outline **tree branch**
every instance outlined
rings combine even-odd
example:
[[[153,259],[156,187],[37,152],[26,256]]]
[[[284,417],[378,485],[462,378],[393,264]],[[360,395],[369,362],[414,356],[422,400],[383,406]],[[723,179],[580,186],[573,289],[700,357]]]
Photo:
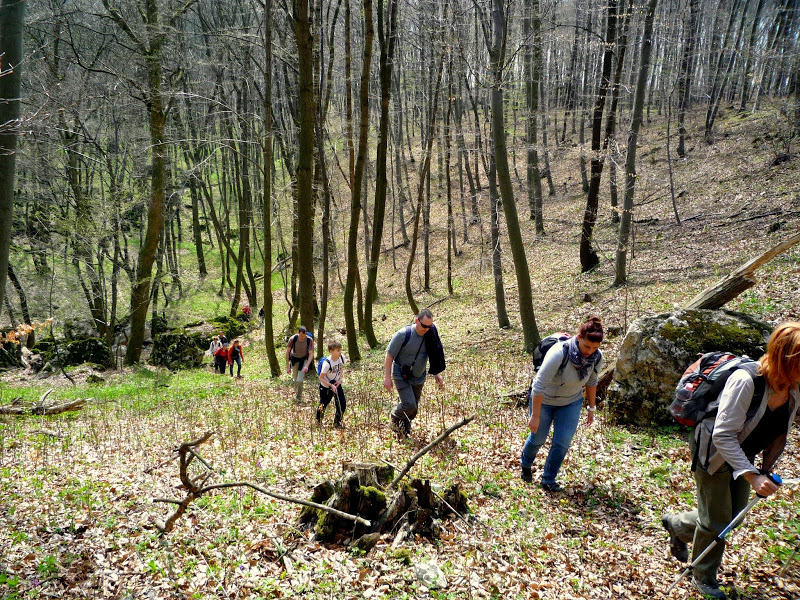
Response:
[[[468,424],[474,419],[476,415],[472,415],[453,425],[446,430],[438,437],[422,449],[410,459],[402,470],[389,485],[387,489],[391,489],[395,487],[400,480],[404,477],[419,458],[423,456],[449,436],[454,431]]]

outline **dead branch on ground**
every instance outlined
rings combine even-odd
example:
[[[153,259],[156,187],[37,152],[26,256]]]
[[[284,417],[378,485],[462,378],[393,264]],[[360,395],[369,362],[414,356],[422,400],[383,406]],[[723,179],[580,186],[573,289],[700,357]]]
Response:
[[[177,509],[164,523],[156,522],[155,524],[162,534],[170,533],[174,528],[176,522],[186,511],[191,503],[205,494],[216,489],[224,489],[236,487],[247,487],[266,495],[281,500],[298,504],[333,514],[337,517],[350,520],[368,527],[372,524],[366,519],[340,511],[325,505],[288,496],[268,490],[250,482],[234,482],[205,485],[214,473],[213,469],[197,452],[196,447],[207,441],[213,436],[214,432],[210,430],[198,439],[182,443],[175,451],[180,459],[179,474],[182,485],[188,492],[183,500],[156,498],[152,502],[161,503],[177,504]],[[188,471],[189,467],[196,458],[207,470],[194,478],[191,478]]]
[[[82,409],[93,398],[80,399],[76,399],[60,403],[56,403],[46,404],[46,400],[53,390],[49,389],[40,398],[37,402],[26,404],[22,402],[21,398],[15,398],[10,405],[0,406],[0,415],[54,415],[69,411]]]
[[[445,439],[453,432],[459,428],[465,426],[474,419],[476,415],[472,415],[453,425],[446,430],[438,437],[422,449],[409,460],[401,471],[389,485],[387,489],[393,489],[417,461]]]

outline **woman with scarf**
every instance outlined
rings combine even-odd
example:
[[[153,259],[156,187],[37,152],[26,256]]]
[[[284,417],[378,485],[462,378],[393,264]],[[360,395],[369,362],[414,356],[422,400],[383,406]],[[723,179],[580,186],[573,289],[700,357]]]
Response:
[[[579,329],[578,334],[561,343],[554,344],[547,353],[531,387],[528,428],[530,433],[523,448],[521,458],[521,479],[526,482],[532,482],[531,468],[539,450],[546,440],[552,425],[553,438],[541,478],[541,486],[546,492],[557,493],[564,489],[555,481],[577,428],[584,399],[583,390],[584,386],[588,413],[586,424],[593,424],[598,374],[602,368],[603,358],[599,348],[604,336],[601,319],[592,315]]]

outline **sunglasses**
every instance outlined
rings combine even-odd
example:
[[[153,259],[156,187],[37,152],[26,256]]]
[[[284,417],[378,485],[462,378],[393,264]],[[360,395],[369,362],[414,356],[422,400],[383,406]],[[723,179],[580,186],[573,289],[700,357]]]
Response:
[[[431,328],[433,324],[427,325],[423,324],[420,320],[417,320],[418,325],[424,329],[429,329]]]

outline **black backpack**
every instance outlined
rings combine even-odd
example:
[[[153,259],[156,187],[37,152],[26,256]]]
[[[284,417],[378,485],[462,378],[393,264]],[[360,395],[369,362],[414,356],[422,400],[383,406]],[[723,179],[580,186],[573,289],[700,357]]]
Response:
[[[562,343],[570,339],[572,335],[562,332],[558,332],[547,336],[541,340],[539,344],[535,347],[532,360],[533,364],[534,375],[538,372],[548,351],[557,343]],[[564,344],[562,360],[557,374],[562,374],[569,359],[569,348]]]
[[[725,352],[710,352],[703,355],[687,368],[676,387],[675,397],[669,408],[670,413],[679,423],[693,427],[705,419],[717,415],[717,406],[709,408],[722,391],[728,379],[735,370],[743,368],[752,375],[755,386],[753,402],[760,402],[765,390],[765,380],[763,376],[754,375],[753,360],[745,356],[739,356]]]

